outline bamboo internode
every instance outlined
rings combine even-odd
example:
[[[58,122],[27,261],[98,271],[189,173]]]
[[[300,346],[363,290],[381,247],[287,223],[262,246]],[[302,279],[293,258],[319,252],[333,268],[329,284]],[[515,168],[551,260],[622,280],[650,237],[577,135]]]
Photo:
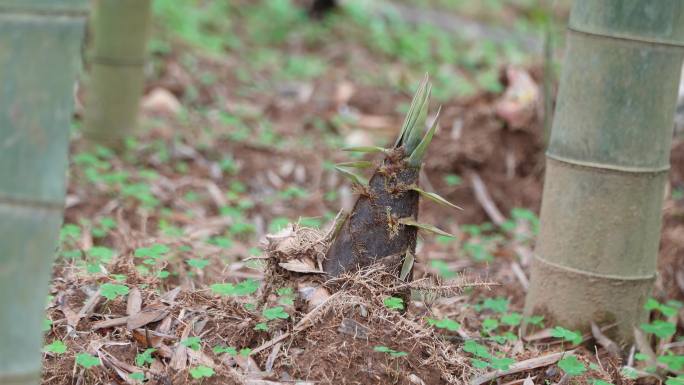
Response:
[[[80,52],[87,10],[87,0],[0,0],[0,125],[2,148],[0,155],[0,298],[0,328],[2,335],[0,342],[0,384],[24,385],[39,384],[44,312],[52,261],[62,217],[65,193],[68,142],[73,100],[72,94],[77,71],[81,64]]]
[[[93,4],[93,9],[91,21],[92,43],[89,54],[89,70],[84,128],[84,135],[90,142],[116,148],[121,146],[125,137],[134,133],[138,116],[140,100],[143,92],[146,44],[150,26],[151,10],[151,0],[95,0]]]
[[[568,30],[568,40],[555,117],[547,154],[547,165],[541,216],[541,228],[526,306],[526,313],[543,314],[553,323],[587,331],[592,320],[603,324],[618,323],[612,335],[624,343],[633,340],[633,328],[646,317],[643,305],[650,293],[655,276],[661,223],[661,211],[667,174],[677,90],[684,51],[684,3],[677,0],[665,1],[619,0],[601,1],[580,0],[574,4]]]

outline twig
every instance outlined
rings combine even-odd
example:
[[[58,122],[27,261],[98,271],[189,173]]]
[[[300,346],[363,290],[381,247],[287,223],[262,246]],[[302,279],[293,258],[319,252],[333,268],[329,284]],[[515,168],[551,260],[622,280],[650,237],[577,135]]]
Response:
[[[524,291],[527,292],[529,287],[529,281],[522,268],[518,262],[515,261],[511,263],[511,269],[514,274],[520,283]]]
[[[277,343],[274,347],[271,353],[268,357],[266,361],[265,368],[266,372],[269,373],[271,372],[276,359],[280,351],[281,346],[282,342],[281,343]]]
[[[92,293],[79,312],[78,315],[81,318],[86,316],[93,312],[94,309],[97,305],[101,297],[100,295],[100,291],[99,289]]]
[[[497,378],[512,374],[518,373],[537,368],[550,365],[555,363],[561,359],[566,355],[572,354],[574,350],[554,353],[543,356],[521,361],[510,366],[510,368],[506,370],[499,370],[487,373],[487,374],[477,377],[471,381],[471,385],[481,385],[489,382]]]
[[[497,226],[501,226],[505,222],[505,218],[496,205],[489,194],[483,181],[477,173],[471,173],[469,177],[477,200],[490,218]]]
[[[616,343],[606,336],[596,324],[597,323],[591,322],[591,328],[592,334],[595,340],[611,354],[616,357],[621,357],[622,352],[620,348]]]

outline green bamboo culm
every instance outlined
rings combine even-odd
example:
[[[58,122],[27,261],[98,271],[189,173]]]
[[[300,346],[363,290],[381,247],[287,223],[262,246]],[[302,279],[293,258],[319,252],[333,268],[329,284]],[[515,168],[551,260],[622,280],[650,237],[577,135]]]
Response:
[[[52,260],[62,220],[66,185],[67,155],[70,123],[73,112],[73,92],[76,75],[81,63],[80,52],[87,14],[87,0],[0,0],[0,139],[0,259],[0,385],[31,385],[40,383],[41,350],[43,345],[42,329]]]
[[[669,158],[676,98],[684,50],[684,3],[680,0],[577,0],[572,9],[558,99],[547,156],[547,165],[541,213],[541,227],[525,309],[526,314],[544,314],[550,324],[588,331],[591,320],[608,327],[608,334],[623,344],[633,341],[633,328],[645,320],[644,303],[650,294],[655,277],[661,222],[661,208],[669,166]]]
[[[89,143],[114,148],[121,148],[125,137],[135,132],[140,102],[144,86],[144,69],[147,38],[149,34],[152,0],[93,0],[90,26],[91,38],[88,56],[89,73],[87,83],[85,110],[84,136]]]

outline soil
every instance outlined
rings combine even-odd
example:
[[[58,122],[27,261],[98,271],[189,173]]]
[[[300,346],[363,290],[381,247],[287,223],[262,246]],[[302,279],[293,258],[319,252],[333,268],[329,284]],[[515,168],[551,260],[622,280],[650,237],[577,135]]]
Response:
[[[239,124],[222,121],[216,114],[191,112],[184,119],[142,112],[147,131],[126,155],[106,159],[111,171],[126,172],[142,181],[140,169],[156,171],[148,185],[163,210],[149,210],[134,197],[122,196],[121,185],[90,181],[84,166],[72,161],[65,223],[81,224],[105,215],[115,218],[118,227],[101,240],[84,231],[73,247],[84,251],[97,244],[116,249],[117,255],[104,273],[86,275],[77,261],[61,259],[55,268],[52,292],[55,297],[47,311],[53,325],[46,335],[46,344],[59,338],[69,346],[68,354],[44,354],[43,383],[53,385],[115,383],[136,383],[128,377],[137,354],[151,347],[157,349],[144,369],[149,384],[426,384],[463,383],[487,370],[473,369],[470,355],[462,350],[464,339],[481,340],[482,320],[497,315],[488,310],[475,311],[485,298],[503,297],[510,300],[509,311],[521,311],[525,295],[524,283],[512,266],[526,274],[530,259],[519,255],[516,245],[533,250],[532,240],[518,242],[507,236],[466,234],[462,225],[492,222],[474,193],[473,180],[479,176],[497,208],[507,217],[513,208],[526,208],[538,214],[543,186],[545,137],[540,115],[522,129],[512,127],[497,116],[495,105],[500,96],[485,93],[443,104],[439,130],[426,156],[421,187],[436,192],[464,209],[454,212],[421,200],[419,220],[459,235],[447,246],[430,237],[419,238],[414,278],[423,287],[402,312],[388,310],[382,302],[402,284],[361,275],[347,285],[285,272],[264,270],[252,249],[270,232],[268,225],[278,218],[312,218],[329,223],[328,212],[337,213],[350,190],[348,183],[324,164],[348,160],[347,155],[325,142],[325,137],[346,138],[354,129],[352,124],[328,122],[348,109],[362,118],[381,117],[383,123],[366,129],[379,142],[395,139],[402,117],[396,107],[411,101],[407,93],[350,81],[345,73],[359,69],[341,68],[316,80],[242,96],[234,92],[241,87],[233,75],[237,63],[198,58],[198,72],[216,73],[216,84],[198,86],[194,107],[214,106],[219,101],[248,128],[246,138],[235,139]],[[664,209],[663,230],[655,298],[684,300],[684,200],[679,196],[684,188],[684,140],[674,138],[669,192]],[[125,285],[142,291],[142,308],[162,309],[169,314],[132,331],[125,325],[95,329],[97,322],[126,316],[128,295],[108,302],[101,298],[93,309],[70,326],[67,316],[80,310],[96,287],[111,280],[111,274],[125,274]],[[179,97],[201,82],[180,64],[178,56],[168,55],[151,87],[163,86]],[[286,285],[297,293],[301,286],[326,288],[328,297],[338,299],[314,314],[302,297],[284,305],[273,291]],[[155,269],[169,271],[168,279],[140,272],[135,249],[157,243],[168,245],[174,250]],[[543,338],[521,347],[514,344],[492,345],[518,361],[564,350],[568,347]],[[264,280],[256,298],[222,296],[211,290],[211,284],[240,282],[246,279]],[[498,379],[502,383],[534,377],[536,383],[561,381],[559,369],[552,364]],[[465,244],[486,236],[495,239],[487,247],[492,259],[475,260],[462,249]],[[448,317],[463,325],[459,333],[426,327],[425,317]],[[268,322],[268,331],[254,329],[264,321],[262,306],[282,306],[289,317]],[[625,383],[617,373],[618,363],[605,358],[605,369],[591,375],[618,384]],[[98,354],[104,365],[86,370],[75,364],[75,353]],[[328,57],[360,53],[360,60],[371,62],[358,47],[332,47],[320,50]],[[218,345],[261,350],[248,357],[212,351]],[[215,376],[194,380],[189,371],[199,365],[213,367]],[[456,278],[438,277],[433,261],[444,262]],[[201,350],[187,349],[179,342],[192,336],[201,337]],[[592,341],[578,351],[582,360],[595,361]],[[207,238],[229,236],[233,243],[227,248],[208,243]],[[237,170],[217,172],[218,163],[230,156]],[[339,330],[347,323],[361,326],[363,337]],[[203,270],[187,265],[190,258],[202,258],[209,263]],[[351,84],[353,93],[341,101],[335,93]],[[255,139],[261,135],[277,135],[267,146]],[[453,174],[462,177],[461,184],[446,183],[445,176]],[[72,145],[72,154],[82,153],[83,143],[77,138]],[[181,289],[173,300],[161,298],[177,286]],[[408,355],[394,357],[390,351],[376,351],[379,346]],[[330,190],[340,195],[335,199],[325,199]],[[238,217],[225,209],[242,208]],[[309,315],[314,321],[296,326]],[[452,291],[434,294],[450,284]],[[580,377],[575,383],[588,383],[588,377]],[[182,236],[171,236],[172,230],[181,230]],[[161,158],[164,149],[169,159]]]

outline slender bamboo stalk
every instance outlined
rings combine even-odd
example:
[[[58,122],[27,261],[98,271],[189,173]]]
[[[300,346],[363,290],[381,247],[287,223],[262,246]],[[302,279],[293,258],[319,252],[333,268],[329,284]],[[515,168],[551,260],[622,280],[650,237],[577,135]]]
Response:
[[[84,135],[89,142],[116,148],[121,146],[125,137],[135,131],[140,100],[143,92],[146,43],[149,32],[152,0],[94,0],[91,23],[92,43],[89,56],[89,76],[86,99]]]
[[[541,231],[532,268],[531,284],[526,303],[526,314],[544,314],[551,323],[588,331],[591,320],[599,323],[618,323],[611,336],[624,343],[632,340],[634,326],[645,318],[643,305],[650,293],[655,276],[661,221],[661,209],[669,163],[669,154],[676,95],[684,49],[684,3],[678,0],[577,0],[572,11],[568,33],[568,42],[554,122],[547,154],[547,165],[541,216]]]
[[[72,115],[73,90],[76,74],[81,62],[79,55],[87,11],[87,0],[0,0],[0,126],[0,375],[0,384],[23,385],[38,384],[40,379],[41,348],[43,344],[41,331],[52,259],[61,222],[65,190],[69,128]]]

